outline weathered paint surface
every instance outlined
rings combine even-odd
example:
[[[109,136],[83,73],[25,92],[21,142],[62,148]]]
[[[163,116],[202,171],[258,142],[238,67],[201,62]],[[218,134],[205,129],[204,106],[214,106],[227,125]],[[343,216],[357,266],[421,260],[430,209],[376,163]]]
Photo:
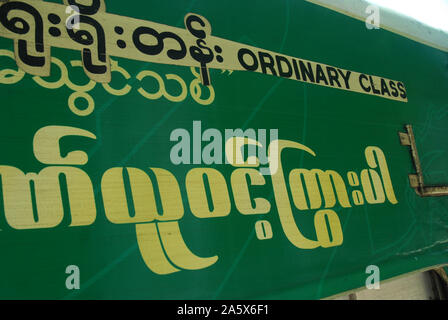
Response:
[[[382,280],[448,262],[448,198],[420,198],[409,185],[408,176],[414,169],[408,147],[401,146],[398,134],[407,123],[413,126],[426,184],[448,184],[448,142],[448,54],[381,29],[367,30],[365,23],[304,1],[215,2],[199,1],[147,1],[125,6],[119,1],[100,2],[96,14],[81,6],[81,29],[70,36],[63,23],[68,16],[50,17],[52,7],[40,9],[39,1],[10,1],[0,5],[0,93],[1,99],[0,140],[1,211],[0,216],[0,298],[147,299],[278,298],[284,299],[321,298],[365,286],[367,265],[379,266]],[[270,161],[278,169],[271,175],[262,175],[256,166],[196,163],[194,145],[201,141],[192,124],[201,122],[201,134],[212,128],[224,135],[225,129],[278,129],[278,142],[271,147]],[[156,41],[147,33],[140,42],[133,37],[140,21],[159,23],[157,32],[179,32],[186,49],[182,64],[165,60],[172,38],[159,53],[149,47]],[[178,142],[169,139],[176,128],[190,132],[192,164],[174,164],[170,155]],[[189,12],[210,24],[214,38],[202,40],[184,25]],[[250,71],[235,57],[241,48],[257,49],[258,69]],[[80,272],[80,290],[66,289],[66,267],[76,265]],[[285,57],[284,67],[297,61],[301,81],[279,71],[276,53]],[[104,23],[107,58],[102,54],[98,28],[91,28],[96,17]],[[304,81],[300,61],[313,61],[314,81]],[[195,58],[195,52],[205,52],[208,44],[222,46],[214,51],[212,62]],[[107,20],[108,14],[135,19],[129,25],[113,25],[126,19]],[[90,23],[91,42],[75,34]],[[345,90],[347,70],[353,70],[350,78],[359,90]],[[37,10],[11,9],[11,3],[26,3]],[[119,53],[121,33],[131,54]],[[16,16],[31,24],[27,34],[23,23],[12,26]],[[220,49],[227,67],[220,71],[218,57]],[[44,1],[55,4],[60,16],[62,1]],[[39,22],[44,36],[36,41]],[[49,56],[45,45],[56,42]],[[207,76],[212,86],[202,85]],[[202,152],[210,142],[202,141]]]

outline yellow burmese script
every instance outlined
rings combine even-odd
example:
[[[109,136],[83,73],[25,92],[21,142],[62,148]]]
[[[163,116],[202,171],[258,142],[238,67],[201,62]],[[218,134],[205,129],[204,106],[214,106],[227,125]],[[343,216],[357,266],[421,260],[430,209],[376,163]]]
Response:
[[[68,97],[68,107],[75,115],[83,117],[91,115],[95,109],[95,101],[90,92],[98,85],[102,85],[105,91],[114,96],[125,96],[135,90],[143,97],[149,100],[158,100],[163,98],[169,101],[177,103],[185,101],[189,95],[197,103],[206,107],[215,101],[215,91],[212,85],[206,87],[201,84],[200,79],[200,75],[193,67],[189,68],[194,78],[189,83],[176,74],[166,74],[162,76],[151,70],[144,70],[138,73],[135,77],[139,82],[138,86],[128,83],[120,88],[114,88],[108,83],[98,83],[90,79],[85,84],[75,83],[70,79],[70,74],[71,70],[58,58],[52,56],[51,61],[60,71],[60,76],[58,80],[53,81],[37,76],[32,77],[33,81],[38,85],[49,90],[54,90],[59,89],[65,86],[74,92]],[[13,85],[21,82],[25,77],[25,72],[18,67],[17,70],[4,67],[0,72],[0,84]],[[121,77],[128,81],[132,78],[128,71],[121,67],[117,61],[111,59],[111,70],[112,78]],[[14,53],[8,50],[0,49],[0,58],[6,57],[14,60]],[[147,78],[157,81],[156,90],[153,88],[146,88],[144,83]],[[69,65],[73,68],[77,68],[82,67],[82,62],[79,60],[72,60]],[[166,89],[168,82],[179,89],[175,90],[180,92],[170,92]],[[86,100],[88,107],[84,108],[78,106],[80,99]]]
[[[368,167],[359,173],[350,170],[346,175],[349,186],[357,189],[350,193],[342,175],[332,170],[295,168],[285,173],[282,164],[282,151],[289,149],[317,156],[310,148],[294,141],[277,140],[269,146],[269,164],[276,163],[277,169],[271,177],[262,175],[257,169],[243,165],[234,169],[230,177],[230,185],[236,210],[243,215],[265,215],[272,211],[277,213],[285,236],[296,247],[302,249],[328,248],[342,245],[344,239],[339,215],[331,208],[338,206],[345,208],[366,204],[397,203],[384,153],[380,148],[371,146],[365,149],[365,159]],[[105,170],[101,180],[101,193],[106,217],[113,224],[135,224],[138,244],[142,257],[149,269],[158,274],[168,274],[183,270],[197,270],[211,266],[218,260],[218,256],[201,257],[192,252],[184,240],[179,224],[185,213],[181,191],[176,177],[168,170],[161,168],[133,168],[116,167]],[[88,162],[88,155],[83,151],[75,149],[62,158],[59,143],[61,138],[68,136],[79,136],[96,140],[95,135],[88,131],[77,128],[62,126],[48,126],[37,130],[33,140],[34,155],[39,162],[48,166],[38,173],[26,173],[13,166],[0,166],[5,218],[10,227],[19,230],[53,228],[62,223],[64,212],[59,177],[62,173],[66,178],[71,220],[70,227],[92,225],[95,221],[97,213],[94,190],[90,177],[81,167]],[[226,180],[218,169],[198,167],[188,171],[185,180],[186,194],[191,214],[200,219],[212,219],[231,215],[232,207]],[[295,218],[296,212],[315,210],[314,221],[315,237],[307,238],[302,232]],[[275,204],[264,198],[251,198],[250,189],[267,184],[271,178]],[[153,183],[157,183],[163,214],[158,211]],[[131,191],[134,210],[130,212],[126,189]],[[269,223],[265,221],[258,221],[257,233]],[[213,204],[210,209],[207,198],[207,190]],[[154,181],[148,176],[147,170],[153,171]],[[268,235],[272,238],[272,230],[267,230]],[[208,180],[208,187],[204,182],[204,175]]]

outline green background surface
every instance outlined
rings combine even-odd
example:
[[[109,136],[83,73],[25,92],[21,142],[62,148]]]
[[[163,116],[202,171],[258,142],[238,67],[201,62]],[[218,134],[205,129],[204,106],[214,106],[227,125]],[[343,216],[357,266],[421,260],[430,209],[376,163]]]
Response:
[[[384,30],[368,30],[362,22],[304,1],[204,1],[137,1],[123,5],[123,1],[107,1],[107,12],[183,28],[183,18],[189,11],[199,14],[211,21],[213,35],[288,55],[404,82],[410,102],[405,103],[248,72],[223,73],[219,70],[210,70],[216,94],[214,104],[205,107],[194,102],[189,95],[183,103],[173,103],[163,98],[153,101],[144,98],[133,89],[130,94],[120,97],[109,95],[99,84],[91,93],[96,103],[95,113],[87,117],[77,117],[67,108],[67,98],[73,92],[66,87],[53,91],[38,86],[29,74],[17,85],[0,85],[1,108],[0,127],[0,164],[14,166],[26,172],[39,172],[44,166],[33,157],[32,139],[37,129],[50,125],[72,126],[91,131],[99,138],[95,141],[77,137],[64,138],[61,151],[88,150],[89,162],[83,168],[91,178],[96,192],[97,218],[92,226],[69,228],[69,216],[55,229],[18,232],[7,225],[2,208],[0,216],[0,299],[67,299],[317,299],[364,286],[367,265],[379,265],[382,280],[431,266],[448,263],[448,198],[419,198],[408,184],[408,174],[414,171],[408,148],[400,145],[398,135],[406,123],[413,126],[427,183],[448,183],[448,99],[448,54]],[[366,168],[364,153],[366,146],[379,146],[385,153],[398,203],[340,208],[336,207],[344,231],[344,243],[340,247],[303,250],[296,248],[286,239],[281,228],[269,178],[265,186],[257,187],[255,193],[271,200],[271,212],[262,217],[241,215],[233,205],[230,216],[214,219],[197,219],[189,210],[185,187],[185,174],[196,165],[176,166],[170,162],[170,132],[177,128],[191,129],[193,120],[201,120],[203,129],[248,128],[279,128],[279,139],[296,141],[313,149],[318,154],[315,158],[298,151],[285,151],[283,158],[285,173],[294,168],[333,169],[341,174]],[[219,261],[207,269],[162,276],[153,273],[145,265],[138,250],[134,225],[114,225],[105,218],[100,188],[102,174],[108,169],[116,166],[165,168],[176,175],[184,198],[185,215],[180,224],[184,238],[192,251],[201,256],[219,255]],[[189,68],[154,64],[113,58],[134,77],[140,70],[152,70],[162,74],[175,73],[186,79],[193,79]],[[81,273],[81,290],[70,291],[65,288],[65,267],[72,264],[79,266]],[[274,238],[260,242],[255,235],[254,223],[264,218],[272,224]],[[52,55],[67,63],[80,59],[80,52],[52,48]],[[81,69],[76,67],[70,77],[78,82],[88,81]],[[232,166],[215,166],[225,177],[229,186]],[[0,49],[13,50],[12,40],[1,38]],[[12,59],[0,57],[0,67],[15,67]],[[312,235],[313,230],[310,224],[303,223],[303,233]],[[123,83],[120,77],[112,82],[119,88]],[[50,79],[59,79],[56,71]]]

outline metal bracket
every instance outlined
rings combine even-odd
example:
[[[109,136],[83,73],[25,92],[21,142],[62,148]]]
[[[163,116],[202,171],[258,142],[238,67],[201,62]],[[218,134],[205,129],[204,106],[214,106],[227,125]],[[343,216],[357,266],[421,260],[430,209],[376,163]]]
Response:
[[[448,185],[444,186],[426,186],[424,183],[420,160],[419,158],[413,130],[411,125],[407,125],[405,126],[407,133],[399,132],[399,136],[401,145],[410,147],[412,157],[416,173],[417,174],[409,174],[410,185],[415,191],[418,195],[422,197],[437,196],[448,196]]]

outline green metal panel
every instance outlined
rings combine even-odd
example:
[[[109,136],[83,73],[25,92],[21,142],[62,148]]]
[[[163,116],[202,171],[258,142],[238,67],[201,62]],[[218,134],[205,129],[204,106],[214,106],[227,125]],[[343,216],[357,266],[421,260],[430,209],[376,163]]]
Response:
[[[108,1],[105,12],[184,29],[184,17],[191,11],[210,21],[213,36],[269,51],[401,82],[406,86],[407,101],[400,101],[252,72],[209,69],[214,95],[207,101],[211,90],[199,83],[199,68],[192,69],[185,65],[161,64],[110,55],[114,65],[110,87],[98,83],[90,90],[65,84],[53,89],[26,72],[19,82],[20,71],[9,74],[3,70],[17,70],[14,45],[9,36],[0,38],[0,94],[1,98],[0,137],[0,170],[3,199],[0,217],[0,298],[63,299],[244,299],[248,298],[317,299],[365,286],[367,265],[378,265],[383,280],[417,270],[448,263],[448,201],[445,197],[421,199],[409,185],[408,176],[414,169],[408,148],[401,146],[398,136],[405,124],[413,124],[426,181],[430,183],[448,183],[447,141],[448,129],[448,57],[446,53],[384,30],[368,30],[362,22],[304,1],[141,1],[124,5],[122,1]],[[285,149],[280,156],[289,197],[273,187],[274,176],[264,175],[264,184],[250,186],[252,198],[262,197],[271,204],[266,214],[242,214],[236,205],[231,178],[237,168],[229,164],[204,164],[174,165],[169,155],[176,142],[169,141],[172,130],[183,128],[193,133],[193,121],[201,121],[203,129],[278,129],[279,140],[299,143],[314,151],[315,156],[303,150]],[[153,168],[162,168],[172,173],[179,185],[184,214],[172,223],[148,221],[116,223],[104,209],[104,175],[110,168],[135,168],[146,171],[158,190]],[[288,181],[290,172],[297,168],[332,170],[342,177],[348,197],[348,206],[308,191],[305,206],[313,207],[309,196],[320,197],[321,203],[313,209],[299,210],[293,200],[294,187]],[[189,257],[178,245],[169,246],[172,229],[166,231],[162,253],[171,257],[164,262],[178,271],[159,274],[148,267],[137,241],[138,228],[156,228],[150,239],[161,239],[165,227],[177,224],[187,248],[198,257],[210,257],[209,262],[177,263]],[[279,203],[290,203],[295,219],[288,224],[297,226],[306,238],[316,241],[315,215],[329,209],[339,218],[343,236],[342,244],[335,244],[337,235],[331,234],[329,247],[300,248],[289,239],[281,222]],[[36,160],[35,133],[49,125],[84,129],[97,138],[71,135],[59,140],[61,157],[69,156],[71,151],[85,151],[88,156],[87,164],[48,163]],[[198,203],[200,185],[188,181],[187,176],[195,168],[214,168],[217,178],[208,185],[221,186],[220,177],[225,178],[229,201],[218,191],[216,207],[230,205],[230,213],[220,217],[200,218],[191,203]],[[71,82],[85,85],[89,80],[82,68],[80,46],[74,42],[73,48],[51,47],[53,63],[48,83],[63,79],[60,67],[64,65]],[[54,226],[55,217],[49,214],[49,227],[30,229],[24,221],[28,206],[33,206],[36,225],[43,223],[39,215],[53,210],[59,200],[44,193],[57,186],[57,170],[68,174],[59,176],[64,218]],[[95,202],[95,221],[72,218],[69,196],[85,198],[85,207],[89,206],[87,184],[77,183],[86,177],[90,178]],[[142,87],[149,93],[158,92],[156,78],[137,79],[142,71],[151,71],[163,79],[166,91],[173,96],[181,95],[179,82],[166,77],[175,73],[186,83],[187,94],[180,103],[164,96],[148,98],[138,91]],[[388,178],[375,165],[369,166],[365,153],[369,146],[384,153],[396,203],[385,190]],[[350,186],[346,172],[355,172],[359,178],[363,169],[371,169],[369,181],[380,176],[379,188],[375,194],[360,186]],[[32,187],[27,196],[19,172],[40,172],[49,168],[36,197]],[[70,265],[79,266],[80,290],[67,290],[65,268]],[[136,206],[132,171],[123,178],[129,206]],[[84,117],[80,111],[72,112],[68,105],[86,105],[81,97],[92,98],[94,111]],[[263,226],[272,228],[272,239],[258,240],[255,225],[259,220],[268,221]],[[379,199],[357,205],[352,197],[357,189],[365,199],[370,194]],[[150,259],[161,244],[147,242]],[[161,192],[173,202],[176,189]],[[113,42],[119,35],[106,33],[106,41]],[[108,88],[120,88],[131,86],[118,95]],[[41,13],[45,28],[51,27],[46,14]],[[376,165],[381,158],[378,151],[371,156]],[[208,201],[213,202],[213,194],[205,187]],[[34,26],[31,15],[21,13]],[[0,25],[0,36],[6,33],[4,24]],[[325,229],[330,229],[331,221],[326,217]],[[38,7],[34,1],[18,1]],[[21,16],[17,10],[6,17]],[[74,220],[86,225],[72,226]],[[52,153],[43,147],[43,156]],[[44,1],[61,5],[63,1]]]

